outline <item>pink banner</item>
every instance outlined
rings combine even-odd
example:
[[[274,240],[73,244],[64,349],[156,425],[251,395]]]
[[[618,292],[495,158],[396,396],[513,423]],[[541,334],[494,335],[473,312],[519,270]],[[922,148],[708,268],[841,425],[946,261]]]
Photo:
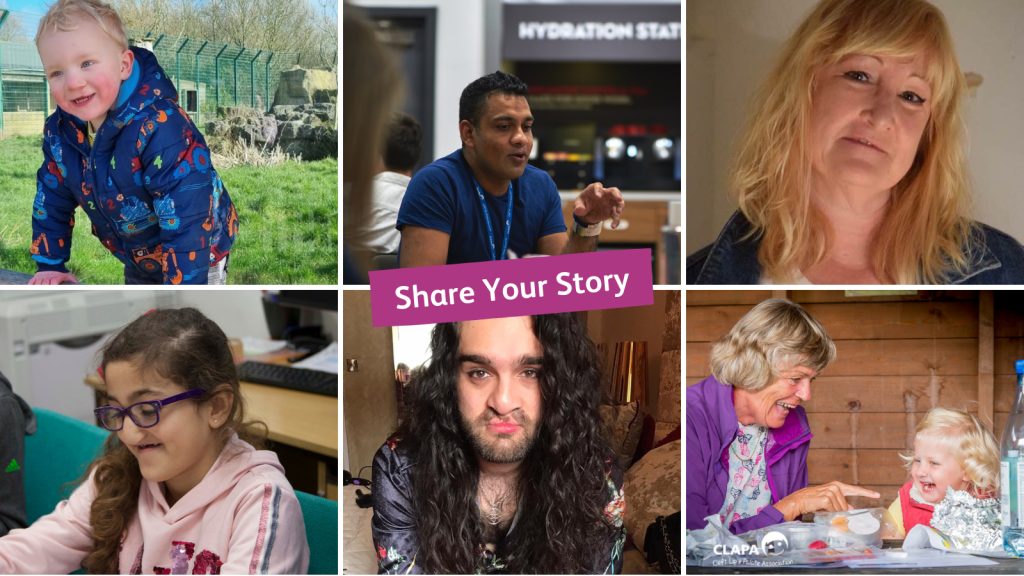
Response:
[[[576,311],[653,305],[651,249],[632,249],[546,257],[370,272],[372,322],[375,327],[412,325]]]

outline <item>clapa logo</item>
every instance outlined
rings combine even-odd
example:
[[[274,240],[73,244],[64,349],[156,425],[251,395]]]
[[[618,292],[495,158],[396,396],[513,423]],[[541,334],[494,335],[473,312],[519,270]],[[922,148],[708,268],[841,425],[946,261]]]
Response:
[[[776,531],[771,531],[762,538],[760,546],[747,544],[727,546],[725,545],[716,545],[713,549],[714,553],[721,555],[743,555],[750,554],[754,555],[765,554],[771,556],[779,555],[788,549],[788,540],[784,534]]]
[[[762,548],[767,555],[771,556],[778,555],[784,552],[788,549],[788,540],[784,534],[776,531],[772,531],[765,535],[761,543]]]

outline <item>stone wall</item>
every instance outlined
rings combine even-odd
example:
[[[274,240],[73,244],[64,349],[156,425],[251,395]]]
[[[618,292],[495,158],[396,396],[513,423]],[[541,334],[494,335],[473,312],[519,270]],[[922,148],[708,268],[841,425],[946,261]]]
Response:
[[[279,84],[275,96],[273,105],[296,105],[318,103],[337,103],[338,93],[338,80],[336,71],[332,70],[306,69],[295,65],[292,69],[281,72]]]
[[[213,150],[222,151],[232,143],[239,140],[251,145],[268,148],[275,147],[290,155],[301,155],[302,159],[309,161],[337,156],[338,133],[337,128],[337,105],[331,103],[274,106],[266,115],[254,108],[238,107],[218,107],[218,115],[224,118],[205,124],[204,136]]]

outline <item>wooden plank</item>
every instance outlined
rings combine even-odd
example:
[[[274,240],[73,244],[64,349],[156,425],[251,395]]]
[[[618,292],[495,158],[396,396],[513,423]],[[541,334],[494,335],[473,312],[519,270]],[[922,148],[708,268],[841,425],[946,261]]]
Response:
[[[994,328],[996,338],[1024,338],[1024,294],[1019,291],[1007,291],[997,290],[994,294],[995,303]]]
[[[847,297],[844,290],[793,290],[792,299],[796,302],[803,304],[808,303],[821,303],[840,302],[844,303],[859,302],[896,302],[927,301],[976,300],[977,296],[976,291],[964,290],[920,290],[911,295],[892,295]]]
[[[869,484],[892,485],[902,485],[908,478],[908,472],[903,467],[898,450],[857,450],[856,480],[855,482],[852,450],[818,449],[809,449],[807,462],[810,486],[835,481],[858,485]]]
[[[837,350],[837,361],[825,370],[828,376],[872,376],[895,375],[903,376],[960,375],[977,375],[977,340],[965,338],[950,339],[861,340],[840,340],[835,342]],[[710,374],[709,357],[711,346],[710,342],[687,342],[686,377],[706,377]],[[997,339],[997,358],[999,348]]]
[[[820,322],[833,340],[858,339],[949,338],[972,338],[978,335],[978,319],[976,306],[973,302],[956,301],[952,302],[897,302],[830,304],[808,304],[804,308]],[[748,305],[733,306],[706,306],[687,308],[686,335],[687,341],[713,341],[728,332],[753,307]]]
[[[993,376],[994,348],[993,322],[994,310],[994,296],[991,290],[979,291],[978,312],[978,379],[977,384],[978,388],[979,410],[984,414],[993,414],[993,407],[994,381]]]
[[[811,443],[811,449],[837,449],[850,450],[854,448],[868,450],[888,449],[897,450],[912,450],[914,437],[917,425],[924,419],[926,413],[913,413],[904,415],[889,413],[856,413],[856,434],[854,434],[853,419],[852,414],[818,413],[808,413],[808,420],[813,436]],[[993,433],[998,444],[1004,426],[1008,418],[1008,412],[996,412],[995,417],[996,429]],[[987,425],[989,421],[988,417],[979,416],[980,420]]]
[[[803,404],[807,411],[820,413],[849,412],[853,403],[859,403],[861,413],[923,413],[936,406],[955,407],[973,412],[977,410],[976,379],[971,375],[933,376],[828,376],[822,375],[815,380],[811,388],[811,399]]]
[[[686,289],[686,307],[692,306],[756,304],[771,297],[771,290],[704,290]]]
[[[995,340],[995,345],[993,371],[995,375],[1016,375],[1015,368],[1015,362],[1020,359],[1024,359],[1024,338],[997,338]]]

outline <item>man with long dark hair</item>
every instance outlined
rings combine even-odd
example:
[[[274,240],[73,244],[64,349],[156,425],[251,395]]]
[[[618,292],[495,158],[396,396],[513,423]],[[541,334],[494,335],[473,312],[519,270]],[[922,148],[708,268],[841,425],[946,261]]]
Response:
[[[414,373],[407,420],[376,454],[373,465],[373,535],[381,573],[619,573],[624,543],[622,473],[602,436],[598,406],[602,391],[597,353],[576,313],[546,315],[440,324],[432,332],[430,364]]]

